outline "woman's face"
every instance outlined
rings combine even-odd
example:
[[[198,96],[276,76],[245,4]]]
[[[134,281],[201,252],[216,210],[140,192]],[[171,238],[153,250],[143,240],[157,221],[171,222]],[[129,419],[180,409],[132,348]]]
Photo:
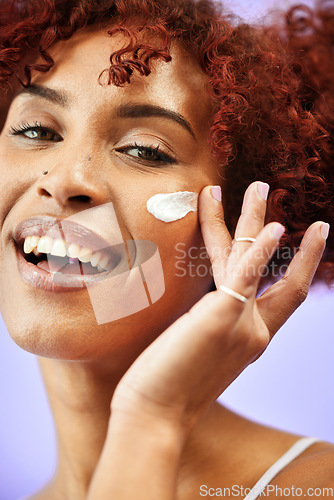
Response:
[[[120,87],[99,84],[98,78],[102,70],[109,66],[109,54],[122,43],[122,38],[111,38],[103,32],[89,29],[75,35],[71,40],[56,44],[51,52],[55,61],[55,67],[47,73],[33,73],[32,87],[27,90],[19,89],[10,106],[6,122],[0,137],[1,241],[1,274],[0,295],[1,311],[11,336],[23,348],[37,354],[55,358],[97,360],[117,352],[119,364],[128,356],[135,355],[208,290],[211,279],[200,233],[197,213],[191,212],[179,221],[167,223],[157,219],[147,211],[146,202],[153,194],[192,190],[197,193],[206,185],[220,182],[217,166],[211,158],[207,138],[212,106],[206,90],[207,79],[194,61],[177,47],[173,49],[171,63],[154,62],[152,74],[147,77],[134,76],[131,84]],[[98,323],[94,309],[113,311],[117,296],[129,301],[138,284],[138,265],[127,273],[125,281],[110,281],[107,288],[101,288],[102,281],[93,286],[55,292],[36,285],[22,277],[18,265],[20,250],[14,240],[18,225],[28,219],[44,216],[75,221],[104,238],[111,245],[120,244],[119,238],[132,242],[149,241],[158,249],[162,264],[165,292],[159,300],[133,314],[130,309],[118,319]],[[145,244],[137,244],[136,263],[145,261]],[[123,251],[122,266],[127,263],[127,254]]]

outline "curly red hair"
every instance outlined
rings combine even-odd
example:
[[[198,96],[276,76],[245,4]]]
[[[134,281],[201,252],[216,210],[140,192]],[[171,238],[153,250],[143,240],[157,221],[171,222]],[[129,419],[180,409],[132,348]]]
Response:
[[[291,8],[285,16],[285,22],[281,36],[291,58],[292,68],[299,81],[298,96],[303,109],[312,114],[323,129],[324,133],[316,143],[316,149],[319,159],[315,164],[316,170],[313,174],[322,178],[326,183],[324,204],[318,204],[318,197],[316,192],[311,192],[308,198],[308,207],[307,220],[311,222],[314,215],[333,224],[334,210],[334,56],[334,2],[330,0],[318,0],[313,9],[305,5],[299,5]],[[326,250],[318,271],[317,276],[325,278],[328,283],[332,283],[334,275],[333,263],[334,259],[334,235],[332,231],[329,236]]]
[[[331,51],[327,43],[330,30],[324,16],[318,15],[322,25],[309,21],[306,37],[293,10],[288,13],[286,27],[280,34],[276,28],[260,28],[234,22],[233,18],[224,12],[222,6],[210,0],[28,0],[2,0],[0,19],[0,86],[5,90],[20,73],[19,63],[28,59],[24,67],[24,77],[20,76],[21,84],[29,87],[32,71],[47,72],[55,63],[47,50],[57,41],[69,39],[77,30],[93,25],[106,28],[111,36],[119,31],[126,35],[127,45],[110,55],[110,66],[103,73],[107,73],[107,83],[121,86],[130,83],[134,72],[144,76],[150,74],[152,61],[157,58],[167,62],[171,60],[170,51],[171,44],[176,41],[192,54],[209,78],[209,90],[215,105],[209,137],[213,155],[221,169],[226,217],[229,228],[233,232],[239,213],[244,191],[248,184],[257,179],[270,183],[271,190],[268,202],[268,221],[277,220],[288,228],[280,245],[293,249],[297,247],[306,228],[311,222],[321,219],[329,222],[333,221],[333,179],[329,164],[334,155],[331,135],[333,128],[333,113],[324,112],[325,77],[330,74],[319,65],[318,85],[313,79],[312,72],[317,63],[315,57],[317,46],[325,61]],[[319,275],[330,281],[334,278],[334,239],[331,233]],[[270,266],[290,260],[291,252],[278,252]],[[327,38],[321,38],[320,30],[327,31]]]

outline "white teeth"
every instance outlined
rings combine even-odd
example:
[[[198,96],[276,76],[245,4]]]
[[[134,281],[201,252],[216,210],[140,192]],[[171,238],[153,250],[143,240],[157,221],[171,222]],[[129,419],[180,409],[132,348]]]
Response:
[[[39,257],[42,253],[60,257],[67,257],[76,258],[83,263],[89,263],[99,271],[111,270],[111,266],[109,265],[109,257],[106,255],[98,251],[94,252],[90,249],[86,247],[82,247],[73,243],[68,244],[67,242],[61,239],[57,239],[55,240],[45,235],[41,236],[29,236],[25,238],[23,246],[24,253],[28,254],[32,252]]]
[[[100,272],[102,272],[107,271],[112,269],[109,268],[105,268],[101,266],[98,264],[96,267],[96,269]]]
[[[98,264],[100,268],[102,268],[106,270],[108,269],[108,266],[109,258],[110,257],[106,256],[101,260],[100,260]]]
[[[71,244],[70,244],[67,251],[67,255],[72,258],[78,258],[80,252],[82,247],[73,243]]]
[[[53,247],[54,240],[51,238],[47,236],[42,236],[39,241],[37,248],[38,252],[43,253],[50,253]]]
[[[102,257],[102,254],[99,252],[95,252],[97,253],[94,253],[90,260],[91,265],[94,267],[96,267]]]
[[[61,239],[56,239],[53,244],[52,249],[50,253],[54,256],[65,257],[66,255],[66,243]]]
[[[30,236],[25,239],[23,249],[25,253],[29,253],[35,248],[36,248],[40,239],[40,237],[36,236]]]
[[[89,262],[92,257],[93,253],[92,252],[89,248],[83,247],[85,248],[82,248],[78,257],[78,258],[81,262],[85,263]]]
[[[41,254],[38,250],[37,248],[33,248],[32,252],[33,252],[35,256],[41,256]]]

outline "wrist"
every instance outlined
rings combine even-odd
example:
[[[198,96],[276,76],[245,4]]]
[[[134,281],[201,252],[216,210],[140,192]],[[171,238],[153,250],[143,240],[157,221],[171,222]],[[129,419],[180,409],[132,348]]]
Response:
[[[131,442],[133,447],[144,445],[146,449],[159,449],[159,452],[172,455],[176,460],[181,454],[185,438],[181,424],[178,419],[166,417],[146,411],[146,409],[138,408],[130,412],[112,409],[109,425],[108,434],[110,433],[111,439]]]
[[[132,390],[126,390],[118,391],[117,387],[111,402],[111,421],[121,429],[126,428],[141,428],[144,433],[148,431],[152,434],[154,433],[166,435],[174,435],[176,439],[181,442],[186,439],[187,431],[185,427],[185,412],[183,407],[173,402],[169,404],[163,404],[146,396],[143,396],[140,392]]]
[[[135,419],[130,415],[121,412],[113,411],[110,419],[107,436],[101,456],[90,485],[87,499],[92,500],[107,498],[150,500],[158,499],[163,500],[174,500],[177,486],[177,478],[182,448],[182,444],[178,434],[174,427],[164,421],[149,419],[140,415]]]
[[[125,499],[136,498],[140,500],[152,500],[158,498],[162,500],[170,500],[175,498],[178,471],[182,449],[182,441],[176,427],[168,422],[150,418],[145,414],[138,414],[136,419],[133,413],[129,414],[114,410],[110,418],[106,442],[89,489],[88,499],[113,498]]]

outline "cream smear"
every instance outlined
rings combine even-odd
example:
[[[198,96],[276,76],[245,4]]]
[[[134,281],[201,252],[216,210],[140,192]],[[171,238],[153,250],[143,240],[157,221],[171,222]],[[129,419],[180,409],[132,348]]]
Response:
[[[198,193],[186,191],[178,191],[180,192],[168,193],[159,193],[151,197],[147,202],[147,209],[153,216],[162,221],[167,222],[173,222],[186,216],[190,211],[197,212],[197,207]]]

